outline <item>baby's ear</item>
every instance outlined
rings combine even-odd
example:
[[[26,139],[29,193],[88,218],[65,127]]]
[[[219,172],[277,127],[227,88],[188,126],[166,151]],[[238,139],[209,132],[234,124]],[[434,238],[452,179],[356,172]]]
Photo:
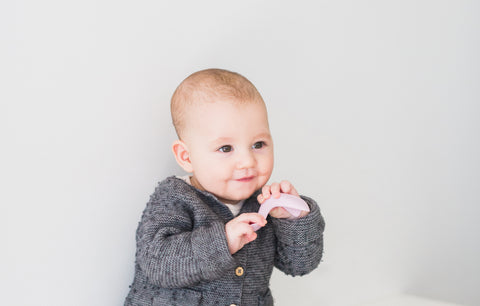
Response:
[[[172,145],[172,150],[174,154],[176,160],[180,167],[186,171],[186,172],[191,173],[193,172],[193,168],[190,159],[189,151],[187,146],[184,142],[180,140],[176,140]]]

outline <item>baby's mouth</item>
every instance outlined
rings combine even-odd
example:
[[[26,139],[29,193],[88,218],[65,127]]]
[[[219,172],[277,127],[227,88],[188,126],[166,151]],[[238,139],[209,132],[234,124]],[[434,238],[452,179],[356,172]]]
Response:
[[[254,179],[255,176],[247,176],[249,177],[245,177],[238,179],[236,179],[236,181],[243,182],[248,182]]]

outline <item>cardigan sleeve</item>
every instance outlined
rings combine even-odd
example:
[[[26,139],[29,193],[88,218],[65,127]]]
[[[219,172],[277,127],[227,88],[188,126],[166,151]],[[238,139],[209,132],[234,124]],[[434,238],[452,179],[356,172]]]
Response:
[[[180,209],[165,208],[157,203],[149,203],[145,211],[137,231],[137,263],[152,284],[166,288],[176,288],[190,286],[202,281],[215,279],[221,276],[227,269],[231,269],[235,262],[228,249],[225,232],[224,223],[220,220],[213,220],[207,224],[195,225],[189,211]]]
[[[304,275],[314,270],[320,263],[323,253],[323,234],[325,223],[318,206],[314,200],[307,197],[301,196],[306,201],[310,208],[310,213],[306,216],[302,218],[294,220],[272,218],[277,241],[275,261],[275,266],[285,273],[293,276],[300,275]]]

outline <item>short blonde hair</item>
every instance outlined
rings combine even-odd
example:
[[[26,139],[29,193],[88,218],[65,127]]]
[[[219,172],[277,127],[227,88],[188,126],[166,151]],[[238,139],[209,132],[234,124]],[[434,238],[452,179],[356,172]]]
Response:
[[[238,73],[222,69],[207,69],[193,73],[184,80],[180,84],[175,91],[171,99],[171,110],[172,122],[178,137],[181,139],[186,123],[185,117],[188,107],[197,103],[202,103],[215,101],[219,98],[227,98],[236,102],[242,103],[251,102],[264,103],[260,94],[254,85],[246,78]]]

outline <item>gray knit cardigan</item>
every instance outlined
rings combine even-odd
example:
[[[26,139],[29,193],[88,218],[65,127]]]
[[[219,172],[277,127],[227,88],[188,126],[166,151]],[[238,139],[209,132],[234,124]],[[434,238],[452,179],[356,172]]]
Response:
[[[269,286],[269,281],[274,266],[287,274],[295,276],[307,274],[317,267],[322,257],[324,221],[316,202],[309,198],[301,197],[310,205],[311,212],[306,216],[298,220],[277,219],[269,216],[267,225],[256,232],[258,238],[231,256],[228,249],[225,231],[225,224],[234,217],[229,209],[210,193],[198,190],[181,179],[174,177],[169,177],[160,183],[151,197],[143,213],[136,235],[137,245],[134,281],[125,302],[125,306],[136,305],[156,306],[161,305],[274,305]],[[240,213],[257,212],[260,206],[256,199],[257,192],[245,201]]]

